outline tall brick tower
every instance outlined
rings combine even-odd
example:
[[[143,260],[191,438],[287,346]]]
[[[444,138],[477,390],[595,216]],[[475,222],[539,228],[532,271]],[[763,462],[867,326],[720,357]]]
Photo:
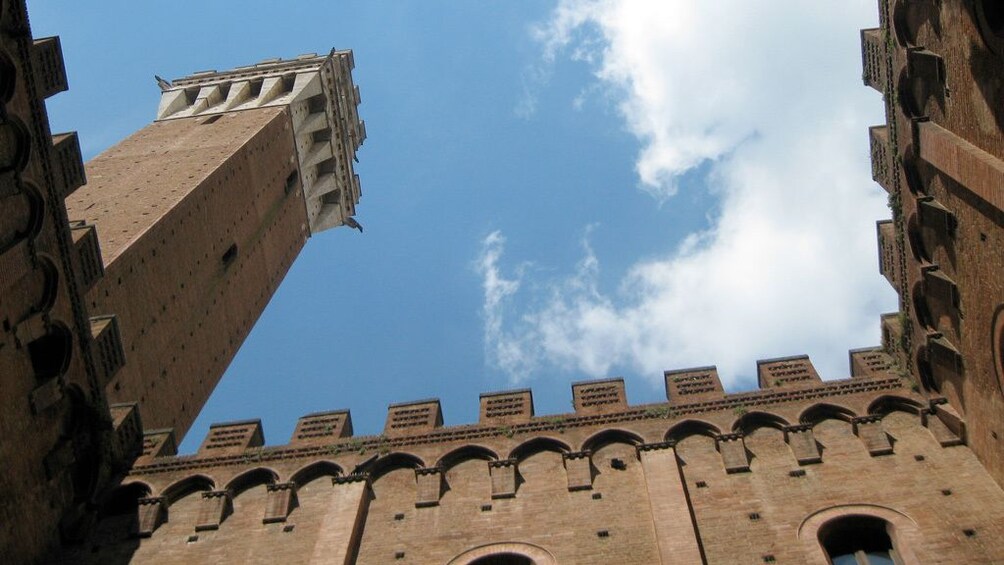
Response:
[[[206,71],[170,82],[159,79],[162,93],[156,121],[90,161],[87,166],[88,183],[66,200],[69,218],[96,225],[106,275],[87,292],[86,300],[93,311],[117,313],[127,364],[104,385],[112,402],[138,402],[145,429],[173,428],[179,438],[185,434],[310,234],[350,222],[361,193],[353,167],[356,152],[366,135],[358,116],[359,90],[352,84],[353,53],[333,50],[325,56],[305,55],[292,60],[276,59],[224,72]]]

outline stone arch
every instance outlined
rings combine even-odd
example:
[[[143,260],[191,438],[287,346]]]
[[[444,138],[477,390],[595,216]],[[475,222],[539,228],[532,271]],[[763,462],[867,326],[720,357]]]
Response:
[[[329,476],[334,477],[342,475],[344,471],[340,466],[333,462],[325,460],[310,463],[302,467],[296,471],[290,476],[289,480],[298,486],[303,485],[316,479],[323,476]]]
[[[108,516],[130,514],[134,515],[140,498],[148,497],[152,491],[151,485],[141,481],[134,481],[117,486],[103,498],[99,511],[99,519]]]
[[[785,419],[775,414],[759,411],[753,411],[744,414],[736,419],[731,428],[733,432],[749,433],[756,429],[766,427],[773,428],[782,431],[791,424]]]
[[[41,272],[42,276],[42,285],[36,302],[32,307],[38,312],[49,312],[56,301],[59,282],[59,272],[55,264],[51,258],[44,254],[38,254],[38,268]]]
[[[840,405],[829,403],[816,403],[802,411],[798,418],[800,423],[805,424],[814,425],[824,420],[833,419],[849,422],[858,415],[852,410]]]
[[[478,445],[467,445],[453,450],[444,455],[437,461],[436,466],[441,468],[444,472],[456,465],[467,460],[476,459],[487,461],[493,461],[498,460],[498,454],[491,449]]]
[[[27,128],[19,118],[8,114],[0,124],[0,172],[21,171],[26,167],[31,153],[31,136]]]
[[[178,500],[196,492],[214,490],[216,484],[215,481],[206,475],[199,474],[183,478],[168,486],[161,492],[160,496],[164,497],[168,505],[172,504]]]
[[[594,434],[582,442],[580,451],[596,451],[603,447],[612,443],[622,443],[634,446],[640,445],[645,443],[644,438],[635,432],[615,428],[603,430]]]
[[[881,520],[888,524],[890,537],[903,565],[919,565],[919,561],[908,542],[912,540],[922,540],[921,532],[915,521],[907,515],[895,509],[875,504],[844,504],[822,508],[808,515],[800,524],[797,531],[797,537],[803,548],[805,556],[813,556],[815,562],[828,563],[829,559],[820,541],[820,536],[825,527],[839,521],[858,517]]]
[[[470,549],[450,560],[446,565],[474,565],[486,558],[508,556],[522,557],[525,561],[527,558],[532,565],[555,565],[557,562],[552,554],[540,546],[521,542],[500,542],[487,544]]]
[[[522,460],[536,453],[544,451],[550,451],[560,453],[567,453],[571,452],[570,446],[561,440],[549,437],[538,437],[529,440],[515,447],[509,454],[510,459]]]
[[[235,498],[244,492],[254,487],[264,484],[275,484],[278,480],[278,474],[273,470],[263,467],[259,467],[242,473],[231,479],[225,488]]]
[[[702,420],[688,419],[679,422],[670,427],[664,436],[665,441],[679,441],[693,435],[700,435],[712,438],[716,438],[721,434],[721,430],[716,426]]]
[[[925,409],[924,405],[917,401],[912,399],[896,395],[881,395],[870,403],[867,410],[868,414],[883,416],[894,411],[901,411],[916,415],[920,415]]]
[[[72,334],[68,328],[60,322],[53,322],[46,329],[46,333],[30,342],[27,347],[33,371],[37,379],[43,380],[60,376],[65,373],[69,366],[73,351],[73,343]]]
[[[410,453],[398,452],[394,452],[374,460],[367,465],[365,465],[361,471],[369,473],[372,481],[376,481],[381,477],[392,471],[403,468],[414,469],[425,468],[426,464],[422,459]]]

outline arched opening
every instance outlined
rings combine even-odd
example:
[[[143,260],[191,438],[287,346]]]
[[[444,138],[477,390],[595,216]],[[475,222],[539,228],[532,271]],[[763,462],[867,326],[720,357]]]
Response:
[[[99,512],[99,518],[115,516],[126,516],[135,517],[138,506],[138,499],[149,496],[150,492],[149,486],[138,482],[128,484],[118,487],[111,492],[104,501]]]
[[[997,37],[1004,39],[1004,5],[998,0],[980,0],[978,3],[980,12],[987,31]]]
[[[471,562],[470,565],[535,565],[534,561],[528,557],[513,553],[500,553],[498,554],[488,555]]]
[[[0,124],[0,172],[15,171],[20,171],[27,165],[30,154],[31,142],[31,137],[24,125],[15,118],[8,116],[7,120]]]
[[[819,531],[819,541],[832,565],[893,565],[899,561],[890,533],[890,525],[884,520],[868,515],[851,515],[836,519],[823,525]]]
[[[35,376],[41,380],[57,377],[65,372],[68,367],[72,353],[72,335],[63,325],[53,324],[45,335],[34,340],[28,344],[28,351]]]
[[[277,480],[277,475],[273,470],[262,468],[258,468],[243,473],[231,480],[225,489],[230,491],[232,496],[236,498],[240,494],[256,486],[264,484],[274,484]]]

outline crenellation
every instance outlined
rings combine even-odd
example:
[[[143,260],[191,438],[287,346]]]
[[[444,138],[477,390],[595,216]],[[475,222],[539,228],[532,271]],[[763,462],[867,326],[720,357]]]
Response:
[[[624,380],[620,378],[607,379],[576,382],[572,384],[573,402],[576,414],[588,414],[603,413],[621,410],[627,407],[627,403],[624,384]]]
[[[691,401],[695,399],[703,399],[715,397],[722,397],[725,393],[715,366],[664,371],[664,376],[667,399],[672,403],[682,403]]]
[[[393,404],[388,407],[388,414],[384,430],[384,434],[390,437],[404,435],[411,435],[428,432],[432,430],[443,426],[443,419],[439,399],[429,399],[416,401]]]
[[[328,443],[333,439],[350,438],[353,434],[350,410],[333,411],[310,414],[300,418],[290,440],[290,444],[305,444]]]
[[[215,455],[222,454],[241,453],[251,448],[264,446],[264,435],[260,419],[212,424],[202,444],[198,450],[199,454],[208,454]]]
[[[776,387],[784,387],[795,384],[819,383],[821,380],[807,355],[796,356],[762,360],[757,360],[757,366],[758,384],[761,389]]]
[[[504,391],[481,393],[480,399],[479,424],[493,423],[502,424],[528,422],[534,415],[533,397],[530,388]]]

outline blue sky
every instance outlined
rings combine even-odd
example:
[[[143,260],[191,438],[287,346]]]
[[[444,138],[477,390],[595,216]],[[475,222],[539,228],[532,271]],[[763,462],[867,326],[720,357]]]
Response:
[[[28,3],[35,36],[60,35],[71,89],[47,101],[54,131],[78,130],[86,160],[151,120],[159,100],[153,74],[169,77],[337,48],[353,48],[368,138],[358,157],[363,194],[357,216],[366,233],[337,229],[312,237],[181,447],[192,452],[211,422],[261,417],[269,444],[285,444],[299,415],[349,407],[358,434],[380,433],[388,403],[431,397],[441,398],[447,425],[476,421],[479,392],[530,385],[538,414],[569,411],[571,381],[623,375],[632,403],[662,401],[661,370],[717,363],[729,390],[751,388],[757,359],[808,352],[825,378],[845,378],[847,349],[878,344],[879,313],[895,309],[895,296],[878,273],[873,222],[888,215],[882,190],[870,181],[866,127],[882,120],[880,95],[861,85],[858,29],[877,23],[875,0],[766,0],[753,7],[743,0],[630,2],[610,0],[561,0],[553,2],[208,2],[199,4],[49,1]]]

